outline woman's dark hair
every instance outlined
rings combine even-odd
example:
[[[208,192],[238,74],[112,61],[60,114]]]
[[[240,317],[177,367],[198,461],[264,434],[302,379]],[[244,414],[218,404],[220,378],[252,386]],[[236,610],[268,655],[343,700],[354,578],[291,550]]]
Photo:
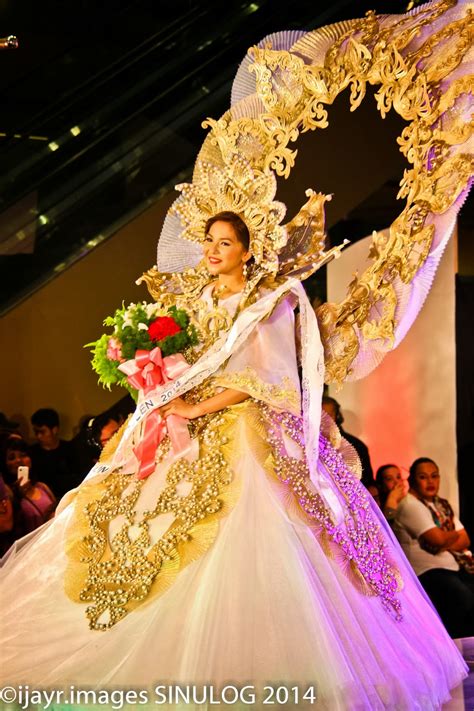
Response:
[[[6,441],[4,446],[4,450],[5,454],[9,451],[20,451],[29,455],[30,453],[30,448],[27,442],[23,439],[17,436],[10,436]]]
[[[14,435],[8,438],[5,442],[1,454],[1,462],[2,472],[6,481],[10,481],[11,478],[6,464],[8,452],[13,451],[18,451],[31,456],[30,448],[27,442],[18,436]]]
[[[389,468],[398,468],[398,466],[394,464],[384,464],[378,468],[375,477],[375,481],[379,489],[383,486],[384,482],[382,476],[385,471]]]
[[[99,451],[103,449],[100,440],[102,430],[109,422],[113,421],[119,424],[120,420],[118,416],[114,415],[107,411],[89,420],[87,430],[87,441],[89,445],[96,447]]]
[[[389,492],[384,488],[383,473],[389,468],[398,468],[398,466],[394,464],[384,464],[378,468],[375,477],[374,481],[379,493],[380,500],[382,508],[384,506]]]
[[[230,211],[223,211],[216,214],[207,220],[205,227],[205,233],[207,234],[214,223],[220,221],[230,224],[233,228],[239,241],[244,247],[247,252],[250,246],[250,234],[247,226],[239,215]]]
[[[335,423],[340,427],[344,421],[344,419],[341,411],[341,407],[336,399],[332,397],[327,395],[323,395],[322,400],[322,404],[328,404],[332,405],[335,409]]]
[[[410,467],[408,480],[410,487],[414,487],[416,477],[417,469],[420,464],[428,463],[432,463],[433,465],[437,466],[435,462],[431,458],[425,457],[420,457],[413,462]]]
[[[46,426],[51,429],[54,427],[59,427],[59,416],[56,410],[49,408],[41,408],[31,415],[31,421],[32,425],[37,427]]]

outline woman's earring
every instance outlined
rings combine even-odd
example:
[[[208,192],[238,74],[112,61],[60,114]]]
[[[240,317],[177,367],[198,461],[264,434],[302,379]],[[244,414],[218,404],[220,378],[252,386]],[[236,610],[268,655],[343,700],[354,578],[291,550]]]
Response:
[[[247,273],[248,271],[246,262],[244,262],[243,265],[242,272],[244,280],[247,280]]]

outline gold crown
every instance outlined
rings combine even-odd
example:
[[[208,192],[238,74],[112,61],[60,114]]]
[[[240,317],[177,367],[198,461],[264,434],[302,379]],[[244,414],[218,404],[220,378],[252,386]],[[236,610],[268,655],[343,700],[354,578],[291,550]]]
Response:
[[[181,183],[175,188],[182,193],[172,206],[171,212],[177,215],[184,227],[181,237],[190,241],[199,242],[203,241],[205,236],[205,224],[209,218],[222,211],[231,211],[239,215],[246,225],[250,234],[250,251],[257,265],[265,272],[274,273],[278,272],[278,252],[286,245],[287,237],[285,228],[280,224],[286,214],[286,205],[274,199],[277,187],[276,178],[272,172],[264,172],[253,168],[247,160],[241,156],[235,155],[226,166],[220,167],[213,163],[197,160],[192,183]]]

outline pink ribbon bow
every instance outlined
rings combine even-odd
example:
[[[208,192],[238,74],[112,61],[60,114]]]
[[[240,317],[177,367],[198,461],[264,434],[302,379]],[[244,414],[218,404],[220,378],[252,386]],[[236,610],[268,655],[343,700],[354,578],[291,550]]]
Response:
[[[133,450],[139,464],[137,476],[140,480],[146,478],[153,472],[155,465],[155,456],[157,448],[168,432],[173,451],[176,456],[183,455],[191,448],[191,441],[187,426],[187,420],[180,416],[171,414],[165,420],[155,408],[147,417],[143,436],[140,442]],[[190,367],[181,354],[175,354],[163,358],[159,346],[151,350],[136,350],[135,358],[121,364],[118,368],[127,375],[127,379],[131,386],[142,392],[144,397],[159,385],[171,382],[182,375]]]

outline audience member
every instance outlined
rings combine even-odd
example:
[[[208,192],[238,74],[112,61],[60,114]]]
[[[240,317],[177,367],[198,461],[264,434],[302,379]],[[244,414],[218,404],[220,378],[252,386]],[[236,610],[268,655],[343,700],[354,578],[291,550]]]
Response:
[[[68,491],[76,487],[82,479],[77,470],[73,449],[68,441],[59,439],[59,415],[54,409],[43,408],[36,411],[31,418],[34,433],[38,443],[31,448],[31,456],[36,477],[49,486],[58,500]]]
[[[15,540],[14,531],[14,520],[13,497],[13,492],[6,484],[1,473],[0,475],[0,557],[3,556]]]
[[[340,405],[335,399],[326,395],[322,399],[322,408],[334,421],[338,426],[342,436],[353,446],[357,453],[361,462],[362,470],[362,475],[361,480],[365,487],[374,486],[374,478],[368,448],[360,439],[345,431],[342,427],[344,420]]]
[[[3,467],[5,479],[12,493],[13,519],[13,536],[14,540],[36,529],[52,517],[57,503],[53,493],[46,484],[37,480],[32,464],[29,448],[26,442],[13,435],[6,443],[4,451],[4,463]],[[19,466],[27,468],[27,478],[20,480],[18,476]]]
[[[79,432],[72,441],[78,470],[83,478],[87,475],[99,458],[103,448],[120,427],[123,421],[121,417],[109,410],[95,417],[90,416],[84,419]]]
[[[97,447],[90,443],[89,430],[89,424],[93,417],[89,414],[81,418],[79,429],[71,441],[71,445],[74,455],[76,469],[82,480],[86,477],[92,467],[97,461]]]
[[[129,393],[116,403],[107,411],[112,418],[121,424],[126,420],[131,413],[135,412],[136,404]]]
[[[89,431],[89,441],[97,447],[99,453],[122,425],[117,416],[110,415],[110,412],[106,412],[92,419],[89,423],[88,429]]]
[[[395,517],[394,530],[406,555],[426,592],[437,610],[450,635],[454,637],[466,637],[474,634],[474,576],[465,570],[462,565],[463,559],[469,559],[468,550],[470,542],[464,527],[454,513],[448,501],[438,496],[440,477],[438,467],[432,459],[423,457],[414,461],[410,469],[409,483],[410,487],[408,495],[399,503]]]
[[[385,516],[389,522],[392,522],[395,518],[399,503],[406,496],[408,488],[407,483],[403,480],[399,466],[392,464],[385,464],[378,468],[376,474],[375,481],[379,495],[379,504]]]

